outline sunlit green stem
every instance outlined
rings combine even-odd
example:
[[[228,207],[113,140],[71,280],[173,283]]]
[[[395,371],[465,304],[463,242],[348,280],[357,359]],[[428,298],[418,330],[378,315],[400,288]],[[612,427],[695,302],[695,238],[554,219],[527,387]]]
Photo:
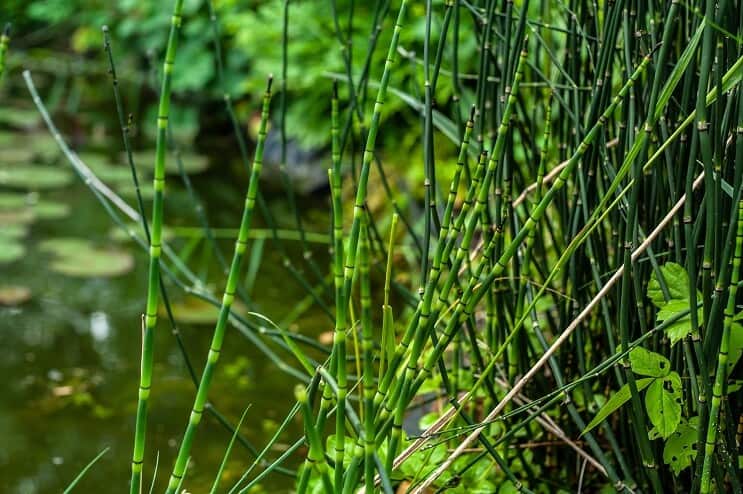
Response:
[[[195,432],[203,414],[213,373],[220,355],[230,313],[240,276],[240,269],[247,245],[248,236],[259,186],[259,180],[262,168],[263,152],[267,128],[271,95],[271,79],[269,79],[268,86],[263,98],[261,119],[253,164],[243,212],[238,235],[219,314],[212,339],[207,359],[186,429],[170,479],[166,493],[173,494],[184,474]]]
[[[163,196],[165,177],[165,160],[167,144],[166,135],[170,106],[172,73],[176,54],[178,37],[182,22],[181,16],[183,0],[176,0],[171,19],[171,24],[163,69],[160,99],[157,116],[157,132],[153,187],[154,191],[149,258],[148,290],[144,325],[139,390],[132,464],[132,472],[130,490],[131,494],[136,494],[141,490],[142,468],[144,459],[146,436],[147,408],[151,388],[154,347],[154,335],[157,319],[160,273],[160,263],[163,217]]]

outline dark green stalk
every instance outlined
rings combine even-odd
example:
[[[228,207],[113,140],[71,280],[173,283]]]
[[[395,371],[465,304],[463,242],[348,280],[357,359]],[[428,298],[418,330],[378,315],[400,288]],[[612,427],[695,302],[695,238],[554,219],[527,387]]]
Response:
[[[1,81],[5,70],[6,65],[5,61],[8,48],[10,41],[10,36],[11,24],[7,23],[4,28],[3,32],[0,36],[0,79]]]
[[[221,351],[228,319],[240,276],[240,269],[247,244],[248,236],[259,185],[259,179],[262,168],[263,150],[267,128],[271,93],[272,78],[269,78],[268,86],[264,95],[259,132],[252,169],[238,236],[217,322],[214,332],[208,356],[186,429],[168,485],[167,494],[174,494],[179,483],[183,478],[188,460],[195,431],[202,417],[213,373]]]
[[[707,428],[705,446],[703,450],[703,466],[700,487],[700,493],[705,494],[711,492],[711,475],[712,464],[717,438],[720,410],[723,394],[723,388],[727,379],[728,372],[727,367],[730,344],[730,334],[736,307],[737,286],[740,276],[740,260],[743,255],[743,199],[738,206],[737,231],[729,289],[722,336],[713,388]],[[722,489],[722,485],[718,485],[718,489]]]
[[[379,126],[381,111],[386,99],[389,82],[396,55],[401,30],[407,7],[407,0],[402,1],[394,28],[377,95],[367,137],[366,145],[364,151],[354,207],[354,212],[348,245],[344,275],[344,294],[346,298],[350,297],[352,280],[354,271],[361,217],[366,199],[368,179]]]
[[[375,467],[374,463],[375,443],[374,410],[374,398],[375,390],[374,383],[373,354],[374,344],[372,332],[371,307],[371,291],[369,275],[369,248],[366,222],[363,220],[360,236],[359,252],[360,262],[360,284],[362,344],[364,368],[363,372],[364,440],[364,479],[367,492],[373,493],[374,485],[374,475]]]

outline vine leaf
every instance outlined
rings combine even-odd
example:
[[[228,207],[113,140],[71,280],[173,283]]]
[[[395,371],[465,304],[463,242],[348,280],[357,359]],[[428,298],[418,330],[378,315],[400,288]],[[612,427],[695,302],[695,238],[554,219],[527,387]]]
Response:
[[[743,325],[739,321],[743,315],[743,310],[733,318],[730,329],[729,354],[727,365],[727,376],[729,377],[743,354]]]
[[[593,419],[585,428],[582,432],[581,436],[585,434],[591,430],[606,419],[608,416],[619,408],[631,398],[631,392],[628,384],[625,384],[615,393],[611,397],[601,408]],[[645,389],[658,379],[649,376],[648,378],[637,379],[636,384],[638,391]]]
[[[647,295],[655,306],[660,309],[657,315],[657,321],[661,322],[674,317],[683,312],[688,311],[690,306],[689,301],[689,279],[686,271],[680,264],[669,262],[662,266],[660,270],[668,290],[669,300],[666,300],[655,272],[651,276],[647,289]],[[665,330],[671,341],[672,345],[686,337],[692,331],[690,314],[686,314],[668,326]],[[702,307],[699,307],[698,312],[700,319],[702,316]],[[702,294],[697,290],[697,299],[702,299]]]
[[[648,388],[645,397],[645,403],[647,412],[654,429],[650,434],[651,438],[656,437],[661,437],[665,439],[675,432],[679,425],[681,418],[681,412],[682,390],[680,377],[677,372],[672,372],[667,377],[654,381]]]
[[[653,377],[666,377],[670,372],[670,361],[664,356],[646,349],[639,346],[630,351],[629,356],[632,371],[636,374]]]
[[[663,452],[663,461],[670,466],[677,477],[680,472],[691,465],[697,453],[696,449],[698,432],[699,417],[695,416],[680,424],[677,429],[667,440]]]

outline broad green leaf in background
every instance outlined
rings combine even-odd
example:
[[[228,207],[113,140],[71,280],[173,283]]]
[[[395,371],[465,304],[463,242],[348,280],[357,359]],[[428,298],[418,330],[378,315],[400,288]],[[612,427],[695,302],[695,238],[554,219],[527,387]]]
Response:
[[[629,356],[632,371],[636,374],[653,377],[664,377],[668,375],[670,371],[670,361],[664,356],[641,347],[637,347],[630,351]]]
[[[699,417],[695,416],[686,421],[682,422],[674,433],[667,439],[663,452],[663,459],[666,464],[670,465],[675,475],[679,475],[682,470],[690,466],[697,453],[696,448]]]
[[[586,427],[581,434],[582,435],[590,431],[608,417],[608,416],[619,408],[631,398],[631,392],[628,384],[625,384],[615,393],[611,397],[598,412],[594,418]],[[643,378],[636,381],[637,390],[641,391],[649,386],[658,379],[650,377],[648,378]]]
[[[648,388],[645,397],[645,404],[648,415],[658,435],[663,438],[667,438],[676,431],[681,419],[681,406],[682,392],[680,376],[676,372],[672,372],[665,378],[654,381]]]
[[[681,313],[689,310],[689,279],[685,270],[681,265],[669,262],[662,266],[660,270],[668,289],[670,299],[666,301],[654,271],[647,286],[647,295],[655,306],[660,309],[657,315],[657,321],[661,322],[674,317]],[[691,316],[687,314],[668,326],[665,330],[671,341],[672,345],[686,337],[691,331]],[[700,319],[702,316],[702,308],[698,307],[698,312]],[[697,290],[697,297],[700,301],[702,296]]]
[[[689,296],[688,276],[684,267],[676,263],[669,262],[660,267],[661,274],[662,274],[667,286],[671,300],[686,300]],[[662,308],[666,302],[655,272],[653,272],[647,287],[647,295],[656,307]]]
[[[739,312],[733,319],[730,330],[729,353],[727,365],[727,376],[729,377],[731,373],[743,354],[743,325],[739,321],[743,316],[743,312]]]

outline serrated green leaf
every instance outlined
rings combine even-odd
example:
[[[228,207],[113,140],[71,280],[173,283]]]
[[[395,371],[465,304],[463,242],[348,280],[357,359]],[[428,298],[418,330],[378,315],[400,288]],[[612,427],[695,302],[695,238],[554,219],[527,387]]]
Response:
[[[631,395],[629,384],[625,384],[615,393],[611,397],[597,413],[593,420],[588,424],[582,432],[581,435],[583,435],[591,430],[599,424],[630,399]],[[651,377],[647,378],[643,378],[636,381],[636,385],[639,392],[655,382],[656,378]]]
[[[664,356],[641,347],[636,347],[629,353],[629,357],[632,371],[636,374],[653,377],[664,377],[668,375],[670,371],[670,361]]]
[[[661,322],[676,317],[679,313],[689,311],[689,279],[685,270],[680,264],[668,262],[659,269],[668,289],[669,300],[665,299],[655,272],[651,276],[647,289],[647,295],[655,306],[660,309],[657,315],[657,321]],[[691,331],[691,316],[687,314],[666,327],[665,331],[669,337],[672,345],[686,337]],[[699,317],[703,317],[701,306],[698,310]],[[702,294],[697,291],[697,298],[701,300]]]
[[[681,380],[679,376],[676,372],[672,372],[666,378],[657,380],[649,386],[645,396],[645,403],[647,412],[651,422],[655,428],[660,437],[665,438],[669,437],[677,429],[681,419],[681,401],[682,397]]]
[[[691,465],[697,453],[696,448],[699,416],[691,417],[688,422],[684,422],[679,425],[677,429],[667,440],[663,451],[663,459],[666,464],[670,465],[675,475],[679,475],[680,472]]]
[[[727,376],[729,377],[731,373],[743,354],[743,324],[736,322],[732,322],[730,329],[729,352],[727,366]]]
[[[669,292],[670,300],[688,300],[689,296],[689,281],[687,273],[683,266],[673,262],[669,262],[660,267],[660,271],[664,279]],[[647,295],[653,303],[655,305],[660,308],[666,303],[660,284],[657,279],[655,270],[651,276],[647,289]]]

